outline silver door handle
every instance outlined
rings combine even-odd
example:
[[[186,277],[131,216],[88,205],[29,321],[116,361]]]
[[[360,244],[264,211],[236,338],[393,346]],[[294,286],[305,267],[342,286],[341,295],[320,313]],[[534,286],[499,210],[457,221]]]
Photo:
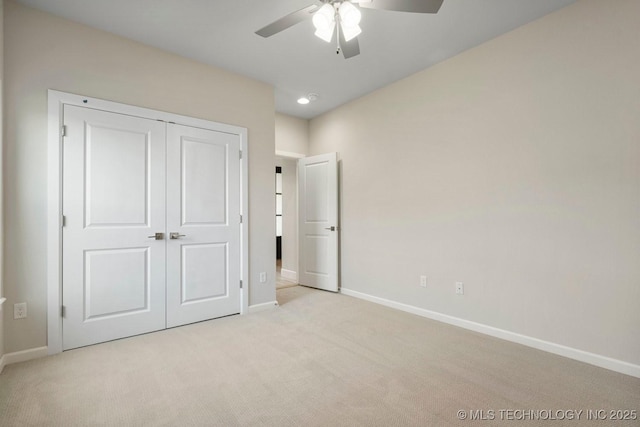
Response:
[[[148,236],[148,238],[152,238],[156,240],[163,240],[164,238],[164,233],[160,232],[158,232],[151,236]]]
[[[170,235],[170,239],[179,239],[181,237],[185,237],[187,236],[183,234],[179,234],[179,232],[171,232]]]
[[[336,227],[334,226],[332,226],[328,228],[325,228],[325,230],[334,231],[336,230]]]

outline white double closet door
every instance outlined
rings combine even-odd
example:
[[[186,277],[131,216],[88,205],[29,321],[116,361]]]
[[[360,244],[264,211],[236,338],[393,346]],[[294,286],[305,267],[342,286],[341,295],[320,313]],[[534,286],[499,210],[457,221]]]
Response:
[[[65,135],[63,145],[63,212],[65,219],[63,230],[63,349],[69,349],[228,315],[240,313],[240,139],[237,135],[81,107],[64,105]]]

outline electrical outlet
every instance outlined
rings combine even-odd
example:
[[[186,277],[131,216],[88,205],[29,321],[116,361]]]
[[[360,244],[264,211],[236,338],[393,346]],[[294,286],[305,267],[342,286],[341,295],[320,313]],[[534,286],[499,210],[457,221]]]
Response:
[[[261,272],[259,277],[260,283],[266,283],[267,281],[267,273],[265,272]]]
[[[424,288],[428,287],[427,286],[427,277],[423,275],[424,276],[420,276],[420,286]]]
[[[19,319],[26,318],[27,316],[27,306],[26,302],[22,302],[24,303],[18,303],[14,304],[14,319]]]
[[[455,285],[455,290],[456,294],[461,295],[465,294],[464,293],[464,284],[461,282],[456,282]]]

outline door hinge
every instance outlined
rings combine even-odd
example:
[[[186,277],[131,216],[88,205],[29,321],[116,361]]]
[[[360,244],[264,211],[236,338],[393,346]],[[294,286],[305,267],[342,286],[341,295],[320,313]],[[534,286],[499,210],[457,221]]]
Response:
[[[66,125],[62,125],[61,130],[61,137],[66,137]]]
[[[239,158],[242,159],[243,158],[243,154],[241,150],[239,152]]]
[[[243,287],[243,282],[244,281],[240,280],[240,289],[244,288]]]
[[[66,317],[66,308],[63,304],[61,307],[61,317]]]
[[[243,217],[244,216],[240,215],[240,223],[243,223]]]
[[[62,220],[61,218],[62,226],[63,227],[67,226],[66,225],[66,216],[62,215]]]

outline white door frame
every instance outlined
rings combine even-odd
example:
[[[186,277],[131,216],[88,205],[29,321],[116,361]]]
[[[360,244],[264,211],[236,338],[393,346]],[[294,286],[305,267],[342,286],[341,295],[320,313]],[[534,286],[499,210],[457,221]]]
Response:
[[[248,132],[245,128],[139,107],[52,90],[48,90],[48,152],[47,257],[48,327],[48,354],[56,354],[62,351],[62,230],[62,142],[63,108],[65,104],[79,106],[179,124],[238,135],[241,140],[242,157],[240,162],[241,184],[241,201],[240,212],[243,217],[241,228],[241,261],[240,278],[243,284],[241,291],[241,314],[248,314],[249,258],[248,159]]]
[[[299,239],[299,228],[300,214],[298,206],[300,201],[296,199],[296,229],[297,261],[296,270],[297,281],[299,284],[300,274],[300,267],[301,249]],[[341,190],[340,186],[341,178],[341,174],[340,169],[341,165],[338,153],[336,153],[338,158],[337,165],[337,180],[338,202],[337,225],[340,229],[341,207]],[[299,160],[312,156],[293,152],[275,150],[276,157],[293,160]],[[341,292],[342,282],[341,274],[342,270],[341,263],[341,234],[338,233],[337,273],[338,287],[338,292]],[[296,165],[296,198],[299,198],[299,178],[298,169]]]
[[[294,168],[295,176],[295,196],[296,200],[295,207],[295,243],[296,249],[295,278],[290,276],[285,278],[288,280],[298,282],[298,272],[299,268],[298,263],[299,256],[298,229],[298,223],[299,217],[297,197],[298,197],[298,177],[297,160],[307,157],[303,154],[275,150],[276,158],[276,167],[278,162],[278,158],[294,161],[296,163]],[[284,198],[283,201],[284,204]],[[283,237],[284,240],[284,234]]]

